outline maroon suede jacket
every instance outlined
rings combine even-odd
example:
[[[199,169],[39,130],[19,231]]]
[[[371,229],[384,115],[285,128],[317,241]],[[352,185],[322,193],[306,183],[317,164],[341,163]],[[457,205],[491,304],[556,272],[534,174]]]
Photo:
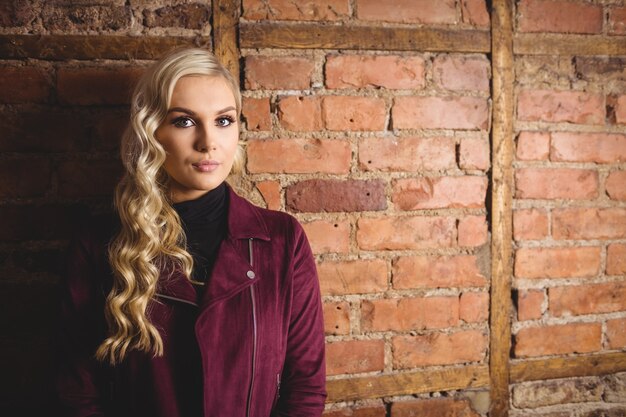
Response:
[[[225,417],[321,416],[325,398],[324,332],[319,285],[314,261],[307,239],[299,223],[287,214],[258,208],[234,193],[229,186],[228,235],[221,244],[211,277],[201,301],[197,301],[196,292],[187,278],[179,271],[161,274],[157,295],[148,305],[147,316],[159,330],[164,343],[164,356],[158,357],[136,351],[131,351],[121,365],[110,367],[95,360],[92,355],[105,336],[104,300],[111,286],[111,273],[105,249],[111,236],[112,225],[105,222],[95,222],[81,232],[70,246],[62,311],[61,352],[58,391],[67,416]]]

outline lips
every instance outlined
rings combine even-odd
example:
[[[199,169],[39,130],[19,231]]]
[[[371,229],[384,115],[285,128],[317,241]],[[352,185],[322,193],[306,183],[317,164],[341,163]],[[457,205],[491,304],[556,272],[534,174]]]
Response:
[[[201,172],[211,172],[218,168],[220,164],[218,161],[212,160],[203,160],[196,163],[193,163],[192,166],[197,170]]]

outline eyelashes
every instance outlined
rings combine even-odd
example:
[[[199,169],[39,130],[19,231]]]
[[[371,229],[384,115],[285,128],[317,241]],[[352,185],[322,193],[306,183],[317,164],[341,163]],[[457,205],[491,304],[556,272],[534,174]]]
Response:
[[[186,128],[191,127],[196,125],[196,122],[191,118],[187,116],[181,116],[172,120],[171,124],[177,127],[182,128]],[[219,127],[227,127],[235,123],[235,119],[231,116],[227,115],[225,116],[220,116],[215,119],[215,125]]]

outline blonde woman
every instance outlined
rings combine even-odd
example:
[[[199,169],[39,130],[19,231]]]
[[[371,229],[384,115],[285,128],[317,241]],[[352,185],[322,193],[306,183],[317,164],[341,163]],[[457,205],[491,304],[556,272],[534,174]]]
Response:
[[[173,51],[151,67],[137,84],[132,100],[130,125],[122,140],[121,155],[125,173],[115,192],[116,215],[112,220],[94,218],[80,229],[69,250],[66,290],[62,308],[61,365],[58,389],[67,416],[225,417],[320,416],[325,398],[324,337],[319,287],[314,261],[305,234],[296,220],[287,214],[258,208],[236,194],[225,181],[232,169],[241,169],[242,153],[239,143],[240,94],[236,82],[211,53],[198,48]]]

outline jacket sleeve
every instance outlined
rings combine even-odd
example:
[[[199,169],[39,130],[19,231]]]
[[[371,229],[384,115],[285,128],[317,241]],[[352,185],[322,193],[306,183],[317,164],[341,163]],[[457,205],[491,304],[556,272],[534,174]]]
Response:
[[[62,282],[62,295],[58,341],[59,367],[56,384],[63,415],[75,417],[100,416],[105,415],[102,405],[102,389],[105,380],[105,369],[94,359],[94,353],[102,339],[104,321],[102,289],[96,283],[97,270],[93,250],[95,246],[85,227],[81,227],[82,231],[76,234],[67,252],[65,276]]]
[[[320,289],[315,263],[307,238],[300,224],[292,218],[294,226],[293,289],[292,305],[287,344],[286,357],[281,382],[280,397],[272,416],[317,417],[322,414],[326,397],[325,380],[325,365],[324,328]]]

